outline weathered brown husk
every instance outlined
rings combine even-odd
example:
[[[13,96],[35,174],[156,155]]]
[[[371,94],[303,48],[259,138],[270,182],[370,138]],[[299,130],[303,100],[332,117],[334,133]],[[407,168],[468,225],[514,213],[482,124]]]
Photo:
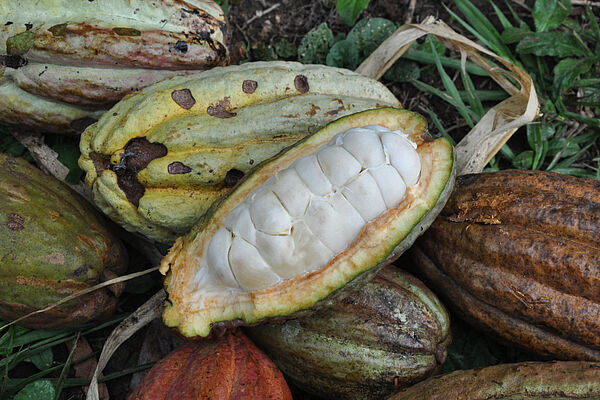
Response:
[[[429,379],[402,391],[389,398],[389,400],[469,400],[492,399],[533,400],[565,400],[569,399],[592,400],[600,399],[600,365],[596,363],[576,361],[564,362],[530,362],[496,365],[478,369],[459,371]]]
[[[418,273],[454,311],[467,321],[504,340],[540,354],[562,359],[600,360],[600,238],[600,181],[537,171],[506,170],[498,172],[460,176],[457,180],[456,189],[439,217],[411,251]]]
[[[265,351],[291,382],[307,392],[328,398],[359,399],[379,399],[436,373],[446,357],[446,348],[450,342],[449,317],[444,307],[430,290],[417,279],[391,264],[379,271],[375,278],[332,307],[321,310],[310,316],[288,321],[282,324],[266,324],[245,329],[251,338]]]
[[[175,350],[155,365],[134,392],[129,396],[129,400],[193,400],[210,399],[215,400],[238,399],[283,399],[292,399],[290,391],[281,373],[269,358],[257,348],[251,340],[238,330],[233,330],[220,337],[208,340],[190,341]]]
[[[125,271],[127,255],[122,243],[112,234],[102,218],[84,199],[69,189],[67,185],[44,173],[24,160],[0,154],[0,257],[0,319],[8,322],[45,307],[75,293],[117,276]],[[117,284],[95,291],[47,311],[24,319],[20,324],[31,328],[52,329],[79,325],[91,320],[108,316],[115,310],[123,285]]]

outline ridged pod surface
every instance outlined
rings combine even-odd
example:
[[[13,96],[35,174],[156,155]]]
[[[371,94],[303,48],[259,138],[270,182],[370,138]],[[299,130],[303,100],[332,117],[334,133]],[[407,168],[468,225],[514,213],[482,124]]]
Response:
[[[161,360],[152,368],[138,387],[127,399],[132,400],[202,400],[206,399],[217,400],[242,399],[269,400],[291,400],[292,396],[282,374],[268,357],[257,348],[251,340],[239,331],[231,331],[218,338],[190,342],[181,346]]]
[[[227,64],[229,60],[227,45],[230,34],[223,11],[213,0],[164,0],[153,2],[142,0],[73,1],[69,0],[5,0],[0,3],[0,122],[7,124],[66,134],[79,134],[88,125],[99,118],[108,108],[126,95],[165,78]]]
[[[159,242],[172,243],[177,237],[187,233],[214,201],[228,193],[238,180],[259,163],[338,118],[357,111],[385,106],[399,106],[398,100],[381,83],[347,70],[319,65],[306,65],[290,62],[259,62],[214,69],[194,76],[173,78],[154,85],[120,102],[96,124],[89,127],[82,136],[80,165],[86,172],[86,182],[93,191],[96,203],[107,215],[130,231],[139,232]]]
[[[392,396],[387,400],[473,400],[490,399],[523,400],[567,400],[571,399],[586,400],[595,400],[600,399],[600,367],[597,363],[577,361],[563,361],[559,362],[529,362],[497,365],[471,370],[463,370],[432,378],[419,383]]]
[[[55,178],[47,175],[24,160],[0,154],[0,245],[0,319],[8,322],[56,302],[65,297],[115,277],[124,272],[127,260],[125,249],[120,242],[108,229],[101,216],[81,197]],[[20,324],[28,327],[44,329],[55,329],[79,325],[94,319],[109,316],[116,308],[118,296],[123,289],[122,284],[97,290],[45,312],[25,319]]]
[[[341,118],[260,165],[209,211],[187,236],[179,238],[161,264],[161,273],[167,274],[165,285],[169,296],[163,317],[167,325],[175,327],[185,336],[207,336],[212,327],[255,323],[268,318],[283,317],[321,305],[331,304],[347,294],[347,290],[371,278],[378,268],[388,264],[408,248],[429,225],[443,206],[452,188],[454,171],[454,150],[445,138],[433,139],[427,132],[424,118],[413,112],[390,108],[381,108],[357,113]]]
[[[307,392],[327,398],[344,399],[380,399],[436,373],[446,357],[446,348],[450,342],[450,320],[447,312],[436,296],[417,279],[391,264],[380,270],[372,280],[336,304],[306,317],[294,319],[281,324],[262,324],[245,330],[259,347],[263,349],[290,381]]]
[[[443,211],[428,231],[411,250],[416,266],[415,270],[446,304],[469,322],[503,339],[531,351],[561,359],[600,360],[600,199],[600,181],[538,171],[505,170],[497,172],[459,176],[454,192]]]

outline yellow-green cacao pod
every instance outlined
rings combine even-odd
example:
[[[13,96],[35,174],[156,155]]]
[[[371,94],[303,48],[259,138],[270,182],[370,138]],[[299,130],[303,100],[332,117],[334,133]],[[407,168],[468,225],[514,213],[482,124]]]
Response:
[[[438,372],[446,357],[446,349],[450,342],[450,320],[447,311],[437,298],[422,282],[393,265],[381,269],[372,280],[331,307],[320,310],[309,316],[288,321],[282,324],[263,324],[245,330],[249,335],[267,354],[284,373],[287,379],[307,392],[327,398],[344,399],[380,399]]]
[[[121,101],[82,135],[80,145],[81,152],[80,165],[86,172],[85,182],[92,189],[96,203],[111,218],[126,228],[160,242],[171,243],[178,237],[188,232],[213,202],[229,192],[240,178],[259,163],[338,118],[354,112],[385,106],[399,106],[398,101],[388,89],[380,83],[348,70],[318,65],[306,65],[290,62],[259,62],[213,69],[193,76],[173,78],[151,86]]]
[[[126,269],[127,256],[125,249],[119,240],[110,232],[101,216],[82,198],[61,182],[47,175],[24,160],[0,154],[0,249],[0,319],[8,322],[57,302],[67,296],[118,276]],[[20,324],[28,327],[44,329],[55,329],[79,325],[91,320],[108,316],[115,310],[122,285],[113,285],[92,292],[47,311],[24,319]]]
[[[1,22],[0,27],[0,122],[39,130],[68,134],[79,134],[83,129],[124,96],[165,78],[227,64],[229,60],[227,45],[230,34],[222,9],[213,0],[164,0],[152,2],[144,0],[98,0],[94,1],[48,0],[5,0],[0,3]]]
[[[424,117],[410,111],[391,108],[381,108],[361,112],[342,117],[260,165],[220,201],[214,205],[188,235],[179,238],[161,263],[161,272],[167,274],[165,285],[169,296],[163,318],[168,326],[177,327],[184,336],[207,336],[213,327],[255,323],[271,318],[285,317],[317,306],[331,304],[346,295],[347,291],[371,278],[378,269],[390,263],[406,250],[429,225],[443,206],[452,188],[454,172],[454,153],[452,145],[444,138],[433,139],[427,132]]]
[[[600,399],[600,366],[596,363],[588,362],[528,362],[496,365],[478,369],[457,371],[421,382],[392,396],[387,400],[469,400],[492,399],[531,400],[567,400],[571,399],[586,400],[595,400]]]

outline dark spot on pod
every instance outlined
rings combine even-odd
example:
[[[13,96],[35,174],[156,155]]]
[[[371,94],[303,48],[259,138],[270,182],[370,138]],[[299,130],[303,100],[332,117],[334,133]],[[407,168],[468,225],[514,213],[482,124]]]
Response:
[[[13,22],[11,21],[7,21],[5,24],[5,26],[8,26],[13,24]]]
[[[186,174],[192,171],[192,169],[184,164],[180,162],[176,162],[170,163],[168,166],[168,173],[171,174]]]
[[[25,24],[26,30],[31,30],[33,28],[33,24],[29,23],[27,23]]]
[[[230,118],[236,116],[237,114],[233,112],[228,111],[223,105],[219,104],[215,105],[210,105],[207,109],[207,114],[211,116],[223,119]]]
[[[24,66],[28,64],[28,60],[24,57],[20,55],[0,55],[0,66],[4,66],[10,68],[16,69]]]
[[[195,105],[196,101],[192,94],[190,90],[186,88],[187,89],[175,90],[171,94],[172,99],[181,107],[187,110],[191,109]]]
[[[67,23],[62,23],[64,24],[58,24],[53,26],[47,29],[54,35],[52,36],[60,36],[64,35],[67,29]]]
[[[103,170],[108,169],[109,169],[111,165],[110,162],[110,156],[108,155],[101,154],[96,152],[92,152],[91,154],[90,152],[90,158],[92,161],[94,165],[97,175],[100,176]]]
[[[244,80],[242,85],[242,89],[244,93],[250,94],[254,93],[257,88],[258,84],[258,82],[251,80]]]
[[[294,85],[297,90],[301,93],[305,93],[309,91],[309,85],[307,77],[303,75],[297,75],[294,79]]]
[[[188,50],[188,45],[186,42],[179,40],[178,40],[173,48],[177,51],[183,54],[186,54]]]
[[[226,174],[225,180],[224,181],[224,185],[227,187],[232,187],[234,186],[243,178],[244,174],[242,171],[235,169],[230,169]]]
[[[252,159],[250,159],[249,162],[250,165],[253,165],[255,161]]]
[[[15,213],[11,213],[9,216],[8,220],[7,225],[10,230],[17,231],[24,229],[24,227],[25,219],[21,216]]]
[[[435,139],[431,133],[427,131],[425,131],[421,136],[422,139],[426,142],[431,142],[435,140]]]
[[[125,194],[128,200],[137,207],[141,198],[145,192],[145,188],[137,179],[138,172],[144,169],[152,160],[166,156],[168,151],[165,145],[157,142],[151,143],[144,137],[140,138],[135,138],[130,140],[125,147],[119,163],[111,168],[117,176],[117,182],[119,187]]]
[[[72,271],[72,275],[75,277],[79,277],[87,274],[87,272],[90,268],[89,266],[85,265],[83,265]]]
[[[119,27],[115,27],[112,29],[117,35],[122,36],[141,36],[141,32],[139,30],[132,28]]]
[[[89,117],[83,117],[71,121],[70,123],[70,127],[74,130],[79,133],[81,133],[90,125],[96,122],[97,122],[97,120],[93,118]]]

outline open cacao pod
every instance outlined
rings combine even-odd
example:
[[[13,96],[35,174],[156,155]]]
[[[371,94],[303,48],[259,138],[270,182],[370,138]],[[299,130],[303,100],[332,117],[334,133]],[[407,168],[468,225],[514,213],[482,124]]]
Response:
[[[499,172],[465,175],[458,177],[455,190],[440,216],[411,250],[416,272],[455,312],[467,321],[501,339],[538,353],[561,359],[600,360],[600,223],[600,181],[539,171],[505,170]]]

